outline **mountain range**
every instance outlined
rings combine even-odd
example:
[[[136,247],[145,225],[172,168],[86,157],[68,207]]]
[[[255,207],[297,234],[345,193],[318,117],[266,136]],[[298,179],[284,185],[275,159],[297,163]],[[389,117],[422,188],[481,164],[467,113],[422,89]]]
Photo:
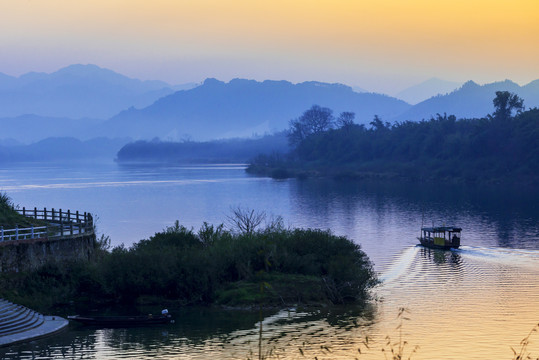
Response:
[[[433,92],[443,92],[414,105],[387,95],[357,91],[364,90],[340,84],[332,84],[312,81],[295,84],[285,81],[235,79],[225,82],[210,78],[199,84],[172,85],[159,81],[139,81],[93,65],[72,65],[50,74],[28,73],[17,78],[0,73],[0,123],[2,144],[31,143],[49,137],[71,137],[86,141],[95,137],[145,139],[160,138],[164,140],[202,140],[259,135],[287,129],[290,121],[315,104],[332,109],[335,116],[344,111],[356,112],[355,122],[368,125],[376,114],[384,121],[418,121],[445,113],[461,118],[483,117],[495,110],[492,103],[496,91],[507,90],[523,98],[525,107],[539,107],[539,79],[523,86],[508,80],[482,85],[470,81],[445,94],[443,88],[449,89],[459,84],[432,78],[399,94],[408,99],[424,97]]]
[[[359,122],[369,122],[376,113],[385,118],[392,118],[407,110],[411,106],[403,101],[385,95],[370,93],[357,93],[350,87],[340,84],[332,84],[316,82],[307,82],[295,84],[285,81],[268,81],[258,82],[253,80],[235,79],[227,83],[213,79],[207,79],[203,84],[193,89],[177,92],[162,98],[144,109],[128,109],[111,118],[102,125],[111,136],[129,136],[139,138],[144,134],[172,140],[191,138],[198,140],[243,136],[283,130],[287,127],[290,120],[299,116],[314,104],[332,109],[336,115],[343,111],[354,111]]]
[[[32,72],[16,77],[10,76],[0,73],[0,117],[15,117],[20,115],[31,114],[49,117],[84,118],[106,119],[131,106],[140,107],[151,105],[154,101],[175,91],[195,86],[195,84],[184,84],[176,87],[161,81],[143,81],[129,78],[110,70],[101,68],[95,65],[82,65],[78,64],[66,67],[50,74]]]
[[[535,80],[524,86],[521,86],[509,80],[482,85],[469,81],[456,90],[448,94],[435,96],[411,107],[391,120],[403,121],[408,120],[418,121],[424,119],[428,119],[438,113],[443,114],[454,115],[458,118],[477,118],[485,116],[494,112],[493,100],[497,91],[507,91],[516,94],[524,100],[524,106],[527,108],[539,107],[539,80]]]
[[[462,84],[462,83],[443,80],[438,78],[431,78],[419,84],[410,87],[397,93],[395,97],[403,100],[412,105],[414,105],[430,98],[434,96],[446,94],[458,89]]]

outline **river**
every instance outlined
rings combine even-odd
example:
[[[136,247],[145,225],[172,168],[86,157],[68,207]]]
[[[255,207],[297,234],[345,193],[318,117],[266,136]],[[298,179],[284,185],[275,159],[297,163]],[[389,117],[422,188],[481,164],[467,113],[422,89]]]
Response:
[[[110,236],[113,245],[129,245],[179,221],[183,225],[198,229],[204,221],[215,224],[226,223],[232,206],[264,211],[269,219],[281,216],[287,226],[329,229],[358,243],[372,260],[382,282],[373,292],[375,299],[367,308],[344,307],[307,311],[294,308],[264,313],[262,317],[262,353],[272,359],[384,359],[382,348],[388,350],[386,335],[394,345],[402,335],[406,357],[418,346],[411,359],[511,359],[520,342],[539,321],[539,191],[533,188],[467,185],[409,184],[375,182],[336,182],[329,180],[274,180],[246,175],[243,165],[148,166],[108,164],[25,164],[0,166],[0,191],[6,192],[18,206],[86,211],[96,214],[99,233]],[[258,358],[260,314],[254,312],[198,308],[168,309],[175,315],[176,323],[165,327],[146,329],[89,329],[71,326],[68,331],[47,339],[0,349],[0,357],[7,359],[151,358],[174,359],[239,359]],[[416,246],[421,224],[455,225],[463,228],[461,249],[452,251],[435,251]],[[533,334],[528,350],[539,357],[539,335]],[[405,317],[397,318],[398,308],[406,308]],[[402,320],[402,334],[397,328]]]

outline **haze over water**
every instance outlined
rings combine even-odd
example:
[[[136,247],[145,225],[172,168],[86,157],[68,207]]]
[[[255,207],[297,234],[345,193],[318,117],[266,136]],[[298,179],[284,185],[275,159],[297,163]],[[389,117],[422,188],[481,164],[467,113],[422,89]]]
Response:
[[[361,359],[381,359],[386,335],[398,339],[396,314],[399,307],[408,307],[410,320],[403,325],[403,335],[409,351],[416,345],[421,346],[412,359],[507,359],[513,356],[509,346],[515,347],[539,320],[539,197],[536,190],[493,187],[332,182],[324,180],[276,180],[247,176],[242,165],[198,165],[171,167],[125,166],[103,164],[90,166],[26,165],[0,168],[0,189],[8,193],[19,206],[70,209],[95,213],[98,218],[98,231],[111,237],[114,245],[124,243],[128,246],[161,230],[179,220],[181,224],[198,229],[203,221],[215,224],[225,222],[231,207],[236,206],[264,211],[269,215],[282,216],[286,226],[331,229],[334,233],[348,237],[361,245],[373,262],[382,282],[374,291],[376,300],[365,311],[349,307],[306,312],[294,309],[265,313],[264,318],[264,349],[287,359],[319,358],[354,359],[362,350]],[[82,356],[96,359],[137,358],[244,359],[258,356],[258,313],[198,309],[174,309],[176,324],[157,329],[97,330],[74,328],[53,338],[0,350],[3,358],[78,358]],[[455,251],[435,251],[415,246],[422,222],[462,226],[462,247]],[[536,335],[529,350],[539,354],[539,339]],[[369,350],[363,346],[366,335],[374,342]]]

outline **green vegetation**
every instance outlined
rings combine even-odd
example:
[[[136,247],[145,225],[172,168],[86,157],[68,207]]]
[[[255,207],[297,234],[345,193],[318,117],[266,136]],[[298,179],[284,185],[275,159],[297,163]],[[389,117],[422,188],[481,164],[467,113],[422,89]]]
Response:
[[[128,248],[120,246],[109,251],[101,249],[99,258],[91,262],[52,263],[28,273],[0,274],[0,296],[36,309],[46,309],[69,301],[106,303],[169,302],[181,305],[198,304],[217,304],[229,306],[258,306],[261,302],[266,306],[280,306],[294,304],[312,305],[355,302],[369,299],[369,290],[377,281],[369,259],[359,246],[346,238],[333,235],[328,231],[309,229],[286,229],[277,221],[257,231],[257,214],[239,211],[242,217],[239,223],[248,225],[245,231],[226,231],[223,225],[215,226],[204,223],[198,232],[186,228],[178,223]],[[107,245],[102,239],[99,244]]]
[[[6,193],[0,192],[0,226],[2,226],[6,229],[14,228],[17,226],[21,227],[25,227],[33,225],[44,225],[44,221],[37,220],[24,216],[20,214],[15,210],[15,206],[10,197]]]
[[[332,119],[331,110],[315,106],[304,113],[302,117],[291,122],[289,141],[296,148],[288,154],[260,155],[253,160],[248,168],[249,172],[277,178],[319,176],[331,176],[337,178],[393,178],[428,181],[439,180],[454,182],[496,182],[537,183],[539,174],[539,108],[523,111],[522,99],[507,92],[497,92],[493,102],[495,109],[493,116],[477,119],[463,119],[457,120],[455,116],[439,115],[427,121],[388,124],[375,115],[370,128],[352,123],[353,114],[343,112],[335,123]]]

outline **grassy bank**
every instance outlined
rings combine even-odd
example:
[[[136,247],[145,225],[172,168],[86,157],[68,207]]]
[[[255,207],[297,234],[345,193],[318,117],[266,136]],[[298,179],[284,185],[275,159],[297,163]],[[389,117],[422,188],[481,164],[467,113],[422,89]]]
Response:
[[[74,262],[52,263],[28,273],[0,274],[0,297],[41,310],[69,302],[108,303],[116,304],[141,303],[150,301],[183,305],[198,304],[216,304],[230,306],[284,306],[294,304],[314,305],[359,302],[369,298],[369,289],[377,283],[371,262],[358,245],[344,237],[336,236],[327,231],[308,229],[286,229],[275,224],[256,231],[250,228],[235,232],[225,230],[223,226],[215,226],[204,223],[197,232],[177,224],[145,240],[141,240],[130,247],[119,246],[110,250],[101,249],[99,257],[91,262]]]
[[[15,205],[10,197],[6,193],[0,192],[0,225],[7,229],[15,228],[16,226],[23,227],[34,225],[38,226],[45,225],[44,221],[33,219],[22,215],[18,213],[15,209]]]

